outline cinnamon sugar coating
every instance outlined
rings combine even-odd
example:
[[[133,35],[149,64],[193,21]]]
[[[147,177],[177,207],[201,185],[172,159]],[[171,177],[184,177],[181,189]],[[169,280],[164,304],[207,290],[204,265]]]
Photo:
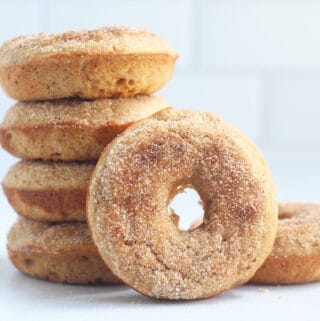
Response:
[[[74,99],[65,99],[53,101],[29,102],[18,102],[8,110],[3,121],[0,126],[0,142],[3,148],[15,156],[25,159],[64,160],[70,161],[75,160],[97,160],[105,146],[117,135],[134,122],[149,116],[162,109],[168,107],[168,103],[164,99],[154,96],[137,96],[130,98],[86,100]]]
[[[90,231],[101,256],[109,268],[125,283],[145,295],[165,299],[196,299],[214,296],[232,287],[243,283],[249,280],[271,251],[276,230],[277,208],[273,182],[264,158],[251,142],[240,132],[213,114],[202,112],[167,109],[133,125],[115,139],[105,150],[99,160],[90,183],[87,200],[87,215]],[[192,185],[201,196],[205,212],[203,224],[191,231],[180,231],[174,218],[168,214],[168,205],[179,189]]]
[[[170,46],[162,39],[149,31],[123,27],[107,27],[102,29],[90,30],[70,31],[58,34],[48,34],[42,33],[35,35],[20,36],[4,43],[0,48],[0,84],[9,96],[18,100],[45,100],[73,97],[90,98],[126,97],[141,94],[151,94],[163,87],[172,78],[175,62],[178,56]]]
[[[256,283],[279,284],[304,283],[316,281],[320,281],[320,204],[314,204],[287,202],[289,203],[279,203],[279,218],[277,235],[273,247],[272,253],[257,272],[251,282]]]
[[[119,284],[120,282],[105,266],[102,260],[101,260],[88,232],[87,225],[83,223],[73,223],[47,224],[24,219],[20,219],[11,229],[8,235],[8,242],[7,247],[10,259],[15,266],[22,272],[31,276],[50,281],[77,284]]]
[[[167,53],[173,56],[177,56],[176,52],[165,41],[155,34],[147,30],[130,27],[118,27],[112,26],[110,27],[105,27],[93,30],[84,30],[68,31],[57,34],[43,33],[20,36],[14,38],[4,43],[0,49],[0,66],[4,66],[14,64],[21,64],[36,59],[40,56],[45,57],[55,54],[68,53],[112,54],[145,53]]]

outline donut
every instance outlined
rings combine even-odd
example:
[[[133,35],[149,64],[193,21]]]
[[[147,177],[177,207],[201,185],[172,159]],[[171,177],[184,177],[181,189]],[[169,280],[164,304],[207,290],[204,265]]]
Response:
[[[3,181],[3,190],[10,204],[19,215],[39,221],[57,222],[72,221],[86,221],[85,206],[87,189],[91,175],[95,166],[95,162],[55,162],[33,161],[21,161],[10,168]]]
[[[120,282],[105,266],[98,253],[89,235],[87,225],[83,223],[42,223],[24,219],[21,219],[13,225],[8,235],[8,239],[7,248],[10,259],[17,269],[26,274],[41,279],[56,282],[76,284],[119,284]]]
[[[242,133],[212,113],[173,109],[169,108],[131,126],[114,140],[103,152],[94,171],[89,185],[87,197],[87,218],[92,237],[104,262],[117,277],[134,289],[147,296],[161,299],[186,300],[211,297],[249,280],[271,251],[276,231],[277,215],[277,206],[272,178],[264,158],[256,148]],[[192,187],[198,192],[204,207],[204,219],[201,225],[193,230],[183,231],[178,229],[176,215],[169,215],[168,206],[175,195],[186,187]]]
[[[257,272],[251,281],[252,283],[269,284],[294,284],[320,281],[320,205],[303,203],[288,202],[279,204],[279,220],[277,233],[272,252]]]
[[[8,110],[3,121],[0,126],[0,142],[3,148],[13,155],[23,159],[63,160],[68,161],[97,160],[106,145],[117,135],[134,122],[150,115],[168,106],[166,101],[160,97],[148,96],[137,96],[137,97],[117,99],[103,99],[88,101],[77,99],[69,99],[53,101],[33,102],[18,102]]]
[[[42,33],[17,37],[4,43],[0,48],[0,83],[6,93],[11,97],[18,100],[47,100],[74,97],[86,99],[133,96],[139,94],[151,94],[162,88],[171,78],[173,73],[175,62],[178,57],[177,53],[162,39],[149,31],[126,27],[106,27],[94,30],[70,31],[58,34],[50,34]]]

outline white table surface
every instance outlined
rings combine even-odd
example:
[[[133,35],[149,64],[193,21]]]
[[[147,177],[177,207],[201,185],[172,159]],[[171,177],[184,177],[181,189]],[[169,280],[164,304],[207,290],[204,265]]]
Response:
[[[166,302],[149,299],[124,286],[74,286],[57,284],[41,281],[25,276],[17,271],[11,264],[6,253],[6,234],[9,228],[16,219],[15,215],[0,192],[0,205],[2,216],[0,223],[0,320],[9,321],[22,320],[27,321],[74,320],[78,321],[85,320],[140,320],[217,320],[258,321],[269,320],[305,320],[320,320],[320,309],[318,305],[320,294],[320,283],[295,286],[259,286],[247,285],[231,290],[215,298],[191,302]],[[280,199],[296,199],[300,196],[298,200],[315,201],[319,198],[320,183],[319,158],[305,154],[301,155],[284,155],[280,152],[267,153],[267,157],[276,178]]]

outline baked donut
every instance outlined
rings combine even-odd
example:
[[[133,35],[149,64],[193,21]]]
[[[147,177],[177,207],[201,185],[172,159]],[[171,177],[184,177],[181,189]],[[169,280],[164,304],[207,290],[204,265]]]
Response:
[[[11,205],[19,215],[39,221],[63,222],[64,221],[86,221],[85,206],[87,189],[95,164],[92,162],[54,162],[32,161],[22,161],[12,166],[3,181],[3,190]]]
[[[273,249],[271,254],[257,272],[251,281],[252,283],[269,284],[293,284],[320,281],[320,204],[290,203],[281,203],[279,206],[279,218],[278,229]]]
[[[92,241],[88,232],[87,225],[83,223],[63,223],[57,224],[49,223],[42,223],[24,219],[20,219],[11,229],[8,235],[8,239],[7,248],[10,259],[17,269],[24,273],[40,279],[56,282],[79,284],[118,284],[121,282],[106,267],[99,256],[95,246]]]
[[[175,62],[178,56],[174,50],[162,39],[149,31],[125,27],[108,27],[94,30],[71,31],[58,34],[42,34],[21,36],[4,43],[0,48],[0,84],[9,96],[18,100],[46,100],[73,97],[80,97],[85,99],[133,96],[139,94],[151,94],[162,88],[171,78],[173,73]]]
[[[166,299],[195,299],[211,297],[249,280],[271,251],[276,231],[277,215],[277,206],[272,178],[265,161],[259,151],[242,133],[211,113],[191,111],[175,110],[169,108],[133,125],[115,139],[105,150],[99,160],[90,181],[87,198],[87,217],[90,231],[101,257],[114,274],[127,284],[141,293],[151,297]],[[199,194],[204,205],[204,221],[198,228],[187,231],[179,231],[175,217],[168,214],[168,207],[173,197],[185,187],[193,187]]]
[[[0,141],[3,148],[13,155],[23,159],[64,160],[68,161],[81,160],[94,160],[98,159],[105,146],[117,135],[134,122],[150,115],[168,106],[167,102],[160,97],[148,96],[137,96],[137,97],[117,99],[106,99],[87,101],[76,99],[36,102],[19,102],[9,109],[0,127]]]

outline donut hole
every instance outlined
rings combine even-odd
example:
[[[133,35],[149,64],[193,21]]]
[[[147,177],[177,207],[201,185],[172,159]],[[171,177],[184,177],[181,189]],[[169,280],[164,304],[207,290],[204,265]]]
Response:
[[[204,211],[201,198],[197,191],[192,187],[189,186],[187,187],[178,186],[177,191],[175,195],[168,206],[168,211],[174,224],[177,226],[180,231],[190,231],[195,229],[199,227],[203,222],[204,215]]]

